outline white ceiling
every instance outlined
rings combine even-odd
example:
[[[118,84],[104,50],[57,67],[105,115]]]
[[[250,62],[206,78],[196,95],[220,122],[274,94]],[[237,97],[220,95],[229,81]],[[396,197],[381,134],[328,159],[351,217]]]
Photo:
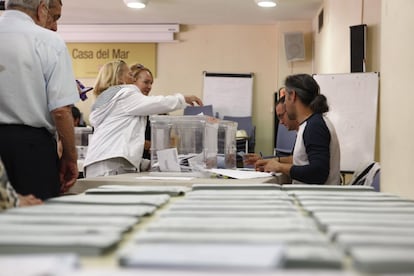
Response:
[[[63,5],[62,16],[58,24],[143,24],[170,23],[198,25],[211,24],[273,24],[279,21],[294,20],[308,20],[314,18],[322,4],[323,0],[276,0],[278,4],[275,8],[261,8],[257,6],[253,0],[150,0],[146,8],[141,10],[127,8],[122,0],[63,0]]]

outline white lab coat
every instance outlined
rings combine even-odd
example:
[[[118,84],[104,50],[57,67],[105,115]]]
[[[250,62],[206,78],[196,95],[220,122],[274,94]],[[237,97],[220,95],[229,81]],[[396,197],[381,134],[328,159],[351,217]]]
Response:
[[[124,85],[118,87],[119,91],[110,98],[105,99],[104,103],[93,109],[90,115],[89,120],[94,129],[94,133],[89,141],[88,149],[84,163],[84,167],[97,162],[113,158],[120,157],[127,160],[139,170],[143,152],[145,139],[146,117],[150,115],[164,113],[172,111],[186,107],[184,96],[180,94],[169,96],[145,96],[141,92],[135,85]],[[105,92],[115,88],[110,88],[97,97],[107,97],[103,96]]]

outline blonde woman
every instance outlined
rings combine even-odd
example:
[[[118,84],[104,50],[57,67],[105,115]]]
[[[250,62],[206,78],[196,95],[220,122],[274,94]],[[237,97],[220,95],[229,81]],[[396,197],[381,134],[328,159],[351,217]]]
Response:
[[[134,83],[140,90],[145,96],[148,96],[152,88],[153,80],[153,75],[151,71],[143,65],[141,64],[135,64],[130,67],[131,69],[132,76],[134,80]]]
[[[152,88],[153,80],[153,75],[151,71],[147,68],[141,64],[135,64],[130,67],[132,74],[133,79],[134,77],[134,83],[145,96],[148,96]],[[151,129],[149,120],[149,116],[147,116],[147,123],[145,133],[145,140],[144,147],[143,158],[149,160],[151,159],[151,155],[150,151],[151,145]]]
[[[85,177],[92,177],[112,175],[140,171],[145,138],[145,131],[148,115],[163,113],[185,108],[187,104],[192,105],[197,104],[202,105],[202,101],[197,96],[184,96],[180,94],[168,96],[145,96],[136,85],[128,85],[132,80],[131,71],[124,61],[114,61],[104,65],[99,72],[94,87],[94,93],[97,97],[90,114],[89,120],[94,129],[94,134],[89,142],[87,155],[84,164]]]

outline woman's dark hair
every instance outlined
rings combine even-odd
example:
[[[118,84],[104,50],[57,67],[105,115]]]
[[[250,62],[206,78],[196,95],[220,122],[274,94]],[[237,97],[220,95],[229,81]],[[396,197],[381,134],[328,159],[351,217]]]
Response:
[[[299,74],[293,75],[287,77],[285,81],[286,91],[290,95],[294,90],[301,101],[304,105],[309,106],[314,113],[324,113],[329,111],[329,106],[328,106],[326,97],[320,93],[320,88],[316,81],[313,78],[313,77],[307,74]]]

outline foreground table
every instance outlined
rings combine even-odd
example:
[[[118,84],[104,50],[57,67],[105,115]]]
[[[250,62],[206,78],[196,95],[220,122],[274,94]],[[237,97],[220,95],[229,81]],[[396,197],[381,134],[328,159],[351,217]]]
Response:
[[[265,183],[280,184],[288,182],[288,177],[283,175],[277,176],[259,178],[249,179],[239,179],[217,178],[202,178],[183,173],[168,177],[159,177],[148,172],[144,172],[142,173],[137,173],[123,174],[111,176],[78,179],[76,183],[69,191],[69,193],[76,194],[81,193],[88,189],[98,187],[104,185],[148,185],[177,186],[186,186],[190,187],[194,184],[238,184]]]

